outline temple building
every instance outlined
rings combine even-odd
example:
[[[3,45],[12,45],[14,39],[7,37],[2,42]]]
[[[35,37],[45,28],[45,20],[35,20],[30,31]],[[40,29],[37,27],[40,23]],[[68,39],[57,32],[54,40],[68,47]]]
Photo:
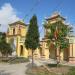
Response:
[[[47,35],[50,30],[49,31],[48,27],[44,27],[44,35],[45,33],[44,37],[40,43],[41,45],[41,50],[43,53],[42,52],[42,57],[48,59],[49,58],[56,59],[60,61],[60,62],[63,61],[74,62],[75,64],[75,36],[71,35],[70,37],[70,35],[66,37],[68,39],[69,43],[69,47],[63,50],[58,49],[60,50],[53,49],[55,48],[53,47],[49,48],[47,43],[47,39],[48,40],[46,36],[47,36]],[[64,20],[67,20],[58,13],[53,13],[51,17],[44,19],[47,21],[45,21],[47,24],[48,25],[55,23],[59,21],[63,22],[62,23],[67,25],[66,21]],[[71,33],[70,32],[70,34],[71,34]],[[58,59],[58,58],[59,58],[60,59]]]
[[[48,29],[44,27],[44,36],[42,40],[40,42],[40,48],[37,48],[34,53],[34,57],[36,58],[47,59],[52,58],[53,59],[57,59],[59,56],[61,62],[62,61],[75,62],[75,37],[74,36],[70,36],[66,37],[69,39],[69,47],[66,49],[62,51],[61,50],[59,51],[55,50],[53,46],[50,50],[47,44],[47,40],[48,40],[46,37],[46,36],[48,33]],[[32,52],[33,51],[29,50],[26,49],[24,44],[26,35],[28,29],[28,25],[26,24],[22,21],[19,21],[15,22],[11,24],[9,24],[9,25],[7,33],[7,38],[6,38],[8,43],[10,43],[13,49],[13,51],[12,55],[15,56],[22,57],[26,57],[27,58],[32,56]],[[51,17],[45,19],[46,21],[46,22],[51,24],[57,22],[58,21],[62,21],[60,22],[65,23],[65,20],[67,20],[58,13],[53,13]]]
[[[24,43],[25,41],[25,37],[28,29],[28,25],[27,25],[22,21],[19,21],[15,22],[11,24],[10,23],[8,29],[7,34],[7,38],[6,38],[8,43],[10,43],[13,49],[12,56],[25,57],[27,58],[31,56],[32,54],[31,50],[27,50],[25,47]],[[39,55],[38,53],[39,53],[37,48],[34,53],[34,54],[36,58],[40,56]]]

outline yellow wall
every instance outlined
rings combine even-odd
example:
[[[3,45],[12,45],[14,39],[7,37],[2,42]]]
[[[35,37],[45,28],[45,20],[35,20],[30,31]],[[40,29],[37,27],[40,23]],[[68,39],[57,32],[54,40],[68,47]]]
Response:
[[[63,51],[64,53],[63,49],[60,53],[60,60],[63,61],[64,59]]]
[[[25,38],[28,28],[29,27],[24,25],[18,24],[14,24],[16,25],[9,25],[7,34],[7,38],[6,38],[8,43],[12,42],[11,41],[12,38],[14,42],[14,39],[16,39],[16,55],[19,57],[24,57],[28,58],[28,56],[32,56],[32,50],[28,50],[26,49],[24,44],[25,40]],[[39,58],[40,56],[38,47],[34,52],[34,56],[35,58]],[[21,56],[21,46],[23,46],[23,54]],[[15,34],[13,34],[13,30],[15,27]]]
[[[9,40],[13,39],[13,42],[15,38],[17,40],[15,41],[16,43],[16,55],[19,56],[20,56],[20,47],[22,44],[23,48],[23,57],[28,57],[28,52],[25,47],[24,44],[26,34],[27,30],[27,26],[19,24],[14,24],[16,25],[9,25],[7,35],[7,39],[6,37],[8,43],[9,42],[10,44],[11,41]],[[15,29],[15,33],[13,35],[13,29]]]
[[[18,57],[22,57],[20,56],[28,58],[28,56],[32,56],[32,50],[28,50],[26,49],[24,44],[25,38],[28,28],[29,27],[24,25],[18,24],[14,24],[16,25],[9,25],[8,29],[7,38],[6,37],[8,43],[9,42],[10,44],[10,40],[13,39],[13,42],[15,38],[16,39],[15,43],[16,41],[16,54]],[[47,59],[49,59],[49,54],[53,53],[52,54],[55,58],[56,55],[54,54],[56,53],[51,50],[49,53],[49,49],[47,45],[47,40],[46,39],[41,42],[42,54],[43,58]],[[42,58],[40,55],[40,51],[38,47],[34,52],[34,58],[40,58],[41,57]],[[61,58],[59,59],[63,60],[64,58],[64,52],[60,52],[60,56]],[[75,57],[75,43],[73,43],[73,57]],[[22,44],[23,48],[23,55],[20,55],[21,51],[20,47]],[[13,30],[15,27],[15,34],[13,34]],[[71,46],[72,47],[70,44],[70,55],[71,53],[71,48],[72,50]],[[53,22],[49,22],[49,23],[53,23],[54,21]],[[46,33],[45,32],[45,34],[46,34]],[[74,37],[74,39],[75,39],[75,38]]]

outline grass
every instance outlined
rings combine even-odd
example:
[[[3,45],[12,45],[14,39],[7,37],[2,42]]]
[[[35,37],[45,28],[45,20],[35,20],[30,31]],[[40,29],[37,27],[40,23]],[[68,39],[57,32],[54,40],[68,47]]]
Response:
[[[8,57],[0,57],[0,63],[7,63],[9,59],[10,61],[10,58]]]
[[[16,63],[21,63],[28,62],[30,60],[28,58],[20,57],[6,57],[8,58],[4,57],[2,58],[0,58],[0,62],[5,63],[15,64]]]
[[[28,58],[20,57],[15,57],[17,58],[13,58],[8,61],[10,64],[20,63],[29,62],[29,59]]]
[[[69,73],[68,71],[67,75],[75,75],[75,67],[71,67]]]
[[[26,73],[28,75],[55,75],[57,74],[47,71],[45,68],[41,67],[33,67],[35,68],[28,69]]]
[[[48,67],[57,67],[59,65],[55,64],[47,64]]]
[[[60,65],[59,63],[58,67],[56,64],[49,64],[47,65],[50,70],[49,72],[46,68],[42,67],[44,66],[40,67],[36,67],[27,69],[27,73],[26,71],[27,75],[75,75],[75,67],[69,66]]]
[[[55,73],[61,73],[61,75],[75,75],[75,67],[74,66],[70,66],[58,64],[59,65],[55,64],[50,64],[46,65],[50,68],[51,71],[52,69],[53,73],[57,72]]]

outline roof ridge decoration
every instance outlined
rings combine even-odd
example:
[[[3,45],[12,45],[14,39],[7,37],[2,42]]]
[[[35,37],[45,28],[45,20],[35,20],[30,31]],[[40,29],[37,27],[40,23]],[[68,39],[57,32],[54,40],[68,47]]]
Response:
[[[49,17],[45,19],[47,20],[51,20],[58,17],[62,18],[64,21],[65,19],[60,13],[56,11],[57,12],[55,12]]]
[[[60,13],[56,11],[50,16],[53,17],[60,15]]]
[[[26,26],[27,26],[24,22],[23,20],[19,20],[19,21],[14,22],[8,25],[10,25],[11,26],[20,24]]]

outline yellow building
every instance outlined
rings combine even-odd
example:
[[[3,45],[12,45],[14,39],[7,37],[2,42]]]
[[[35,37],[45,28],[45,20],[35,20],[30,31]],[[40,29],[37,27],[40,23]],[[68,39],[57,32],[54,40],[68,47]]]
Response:
[[[41,45],[41,51],[43,55],[41,56],[44,58],[49,59],[50,58],[59,60],[60,62],[63,61],[74,62],[75,64],[75,37],[73,36],[68,36],[67,38],[69,41],[69,47],[67,49],[61,50],[57,50],[53,48],[55,47],[49,48],[48,49],[47,42],[48,38],[47,40],[46,36],[48,33],[48,28],[45,28],[44,26],[44,33],[45,31],[44,35],[45,33],[44,37],[40,43]],[[58,21],[62,21],[60,22],[65,23],[65,18],[64,18],[58,13],[53,13],[53,15],[51,17],[47,18],[46,19],[46,23],[51,24],[57,22]]]
[[[27,26],[24,22],[20,21],[17,21],[17,22],[10,24],[9,25],[7,33],[7,38],[6,38],[8,43],[10,43],[13,49],[13,51],[12,55],[15,56],[22,57],[26,57],[27,58],[32,56],[32,52],[33,51],[29,50],[26,49],[24,44],[26,35],[28,28],[28,24]],[[75,48],[75,37],[71,36],[72,37],[68,37],[69,41],[69,45],[68,49],[66,49],[62,51],[60,50],[58,51],[52,48],[52,49],[47,46],[47,42],[48,38],[47,40],[46,36],[48,32],[48,29],[46,28],[43,29],[45,30],[44,33],[45,31],[44,35],[45,33],[44,37],[40,42],[40,48],[39,49],[37,48],[34,53],[34,57],[36,58],[47,59],[51,58],[54,59],[58,59],[59,57],[60,61],[65,61],[63,60],[71,62],[75,62],[75,50],[74,52]],[[61,23],[65,23],[65,18],[63,18],[60,14],[56,13],[54,13],[51,17],[47,18],[46,21],[47,23],[51,23],[51,24],[60,20],[61,21],[63,22]]]
[[[46,36],[47,36],[48,32],[49,29],[44,27],[44,35],[45,33],[44,37],[41,42],[41,48],[42,52],[44,52],[43,56],[42,57],[47,59],[52,58],[53,59],[57,59],[59,57],[62,61],[63,59],[63,55],[62,57],[63,53],[61,51],[60,56],[59,55],[59,51],[57,52],[58,51],[54,49],[54,48],[53,46],[51,50],[51,48],[49,49],[47,45],[47,40],[48,40]],[[51,16],[51,17],[45,19],[47,24],[51,24],[59,21],[61,21],[63,24],[65,20],[65,18],[64,18],[58,13],[53,13]]]
[[[17,21],[17,22],[10,24],[9,25],[7,33],[7,38],[6,38],[8,43],[10,43],[13,49],[13,53],[12,54],[13,56],[24,57],[28,58],[28,57],[32,55],[32,54],[31,50],[27,50],[25,47],[24,43],[25,41],[25,37],[28,29],[28,25],[27,25],[22,21]],[[37,57],[38,56],[39,58],[39,53],[38,55],[39,52],[38,51],[40,50],[36,49],[34,53],[34,56]]]
[[[75,36],[69,36],[68,40],[69,38],[69,45],[70,43],[69,48],[69,62],[74,63],[75,63]]]
[[[9,25],[7,35],[7,42],[10,43],[14,51],[13,50],[13,55],[19,56],[23,56],[27,57],[28,55],[28,53],[26,49],[25,48],[24,43],[27,29],[27,25],[20,21],[17,21],[17,22],[10,24]]]

